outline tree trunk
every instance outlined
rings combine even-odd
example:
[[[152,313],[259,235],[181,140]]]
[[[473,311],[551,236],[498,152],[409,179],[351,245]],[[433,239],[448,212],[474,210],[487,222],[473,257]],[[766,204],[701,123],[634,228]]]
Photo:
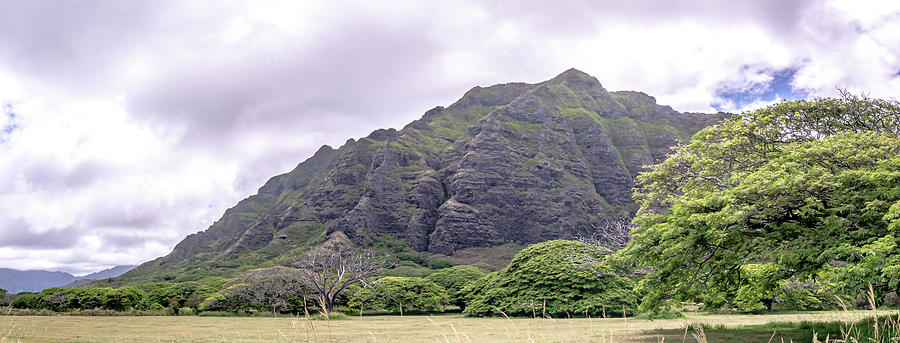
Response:
[[[327,314],[328,314],[332,313],[334,305],[335,300],[334,297],[326,297],[325,310]]]
[[[761,300],[764,305],[765,305],[768,312],[772,312],[773,311],[773,307],[774,299],[770,298],[766,298],[768,299],[763,299]]]

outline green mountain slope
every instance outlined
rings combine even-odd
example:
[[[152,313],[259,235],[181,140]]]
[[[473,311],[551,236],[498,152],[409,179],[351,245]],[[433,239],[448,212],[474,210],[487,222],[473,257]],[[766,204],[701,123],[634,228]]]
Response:
[[[635,207],[630,197],[634,177],[644,165],[660,161],[677,141],[687,141],[693,133],[724,116],[681,112],[656,104],[654,98],[640,92],[607,92],[596,79],[573,68],[550,80],[537,84],[514,83],[473,88],[454,104],[429,110],[422,117],[400,130],[378,130],[359,140],[349,140],[338,149],[325,146],[290,172],[270,179],[258,192],[225,212],[222,218],[205,231],[188,236],[168,255],[146,263],[121,277],[124,281],[190,280],[209,275],[225,276],[250,267],[283,264],[338,231],[359,245],[384,246],[416,252],[444,255],[472,262],[472,251],[499,246],[520,245],[592,233],[604,219],[629,214]]]

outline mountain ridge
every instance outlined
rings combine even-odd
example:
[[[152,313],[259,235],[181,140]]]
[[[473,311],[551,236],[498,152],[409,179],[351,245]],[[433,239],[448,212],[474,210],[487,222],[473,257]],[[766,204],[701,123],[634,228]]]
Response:
[[[37,292],[47,288],[67,286],[79,281],[86,282],[93,280],[97,280],[117,277],[135,267],[134,265],[127,265],[123,266],[117,266],[93,273],[82,276],[75,276],[67,272],[40,270],[20,270],[8,268],[0,268],[0,288],[7,289],[10,293],[29,292]]]
[[[654,97],[635,91],[608,92],[595,77],[571,68],[553,78],[537,84],[509,83],[469,89],[461,99],[446,107],[437,106],[399,130],[382,128],[358,140],[350,139],[338,149],[325,145],[290,172],[272,177],[257,192],[226,211],[222,218],[204,231],[189,235],[167,255],[146,263],[122,276],[123,280],[190,280],[209,275],[225,276],[248,267],[290,263],[290,259],[339,231],[357,244],[452,258],[459,251],[513,244],[523,245],[558,238],[568,238],[594,231],[604,219],[628,216],[635,208],[630,196],[634,178],[645,165],[662,160],[677,141],[685,141],[696,131],[725,117],[721,114],[682,113],[656,103]]]

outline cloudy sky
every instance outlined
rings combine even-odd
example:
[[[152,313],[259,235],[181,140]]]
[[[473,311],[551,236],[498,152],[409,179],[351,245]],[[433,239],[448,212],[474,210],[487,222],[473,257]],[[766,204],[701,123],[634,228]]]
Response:
[[[540,82],[574,66],[594,76],[609,90],[640,90],[681,111],[745,110],[783,99],[833,95],[839,87],[884,97],[900,94],[900,6],[893,1],[603,1],[285,1],[27,1],[0,1],[0,267],[59,270],[83,274],[118,264],[137,264],[165,254],[185,235],[205,229],[229,207],[251,194],[271,176],[290,170],[324,143],[337,147],[348,138],[358,138],[377,128],[400,127],[436,105],[449,105],[471,87],[514,81]]]

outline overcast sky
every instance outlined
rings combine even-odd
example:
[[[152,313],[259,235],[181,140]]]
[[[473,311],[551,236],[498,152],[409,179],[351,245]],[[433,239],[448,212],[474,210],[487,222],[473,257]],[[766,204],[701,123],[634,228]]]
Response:
[[[290,170],[324,144],[339,146],[348,138],[359,138],[378,128],[401,127],[436,105],[449,105],[471,87],[516,81],[541,82],[573,66],[598,78],[608,90],[642,90],[680,111],[739,111],[784,99],[834,95],[838,86],[886,98],[900,93],[900,7],[896,1],[581,1],[285,1],[66,1],[0,0],[0,268],[61,270],[81,274],[120,264],[137,264],[166,254],[187,234],[206,229],[224,210],[255,191],[270,177]]]

